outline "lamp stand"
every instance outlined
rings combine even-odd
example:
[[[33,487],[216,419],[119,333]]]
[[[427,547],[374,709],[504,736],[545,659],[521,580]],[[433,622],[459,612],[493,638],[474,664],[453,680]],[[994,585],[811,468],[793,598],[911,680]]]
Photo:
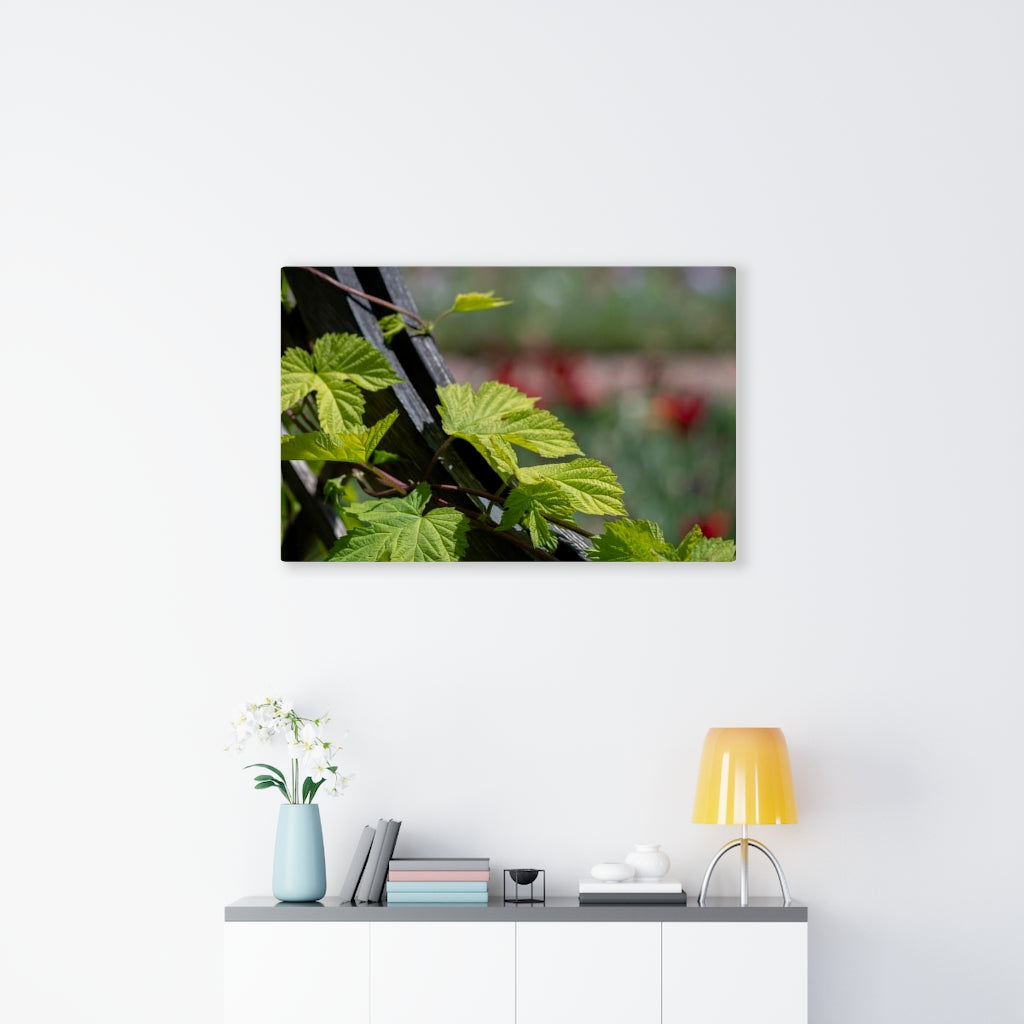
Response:
[[[765,845],[748,837],[747,824],[742,825],[741,838],[730,841],[719,850],[712,860],[704,877],[698,901],[699,905],[704,906],[712,873],[721,858],[732,849],[739,847],[741,852],[740,897],[740,905],[744,907],[749,906],[748,881],[748,848],[754,847],[766,855],[775,869],[783,893],[784,905],[788,906],[792,903],[789,889],[779,861]]]

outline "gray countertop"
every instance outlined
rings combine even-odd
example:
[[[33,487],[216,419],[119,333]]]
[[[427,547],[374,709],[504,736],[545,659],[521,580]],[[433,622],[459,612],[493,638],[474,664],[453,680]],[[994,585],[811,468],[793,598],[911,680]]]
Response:
[[[377,904],[342,904],[339,899],[328,897],[313,903],[284,903],[267,896],[241,898],[226,906],[224,919],[228,922],[319,921],[497,921],[600,922],[604,921],[675,922],[737,921],[758,922],[805,922],[809,919],[806,905],[794,903],[786,907],[781,898],[752,898],[748,907],[739,907],[737,898],[712,898],[704,908],[698,905],[694,896],[688,905],[655,904],[579,905],[577,897],[550,897],[545,904],[504,904],[499,900],[481,906],[449,905],[392,906]]]

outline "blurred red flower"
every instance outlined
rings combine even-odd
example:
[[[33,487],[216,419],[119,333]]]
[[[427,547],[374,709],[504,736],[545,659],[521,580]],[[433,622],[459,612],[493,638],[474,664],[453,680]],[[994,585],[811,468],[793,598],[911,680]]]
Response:
[[[655,396],[652,402],[652,408],[657,418],[666,424],[684,433],[688,431],[702,416],[706,408],[706,402],[701,396],[692,394],[675,394],[663,393]]]
[[[698,519],[689,518],[681,521],[679,525],[680,538],[685,536],[694,525],[699,526],[704,536],[724,538],[729,534],[732,524],[731,516],[723,510],[717,509]]]

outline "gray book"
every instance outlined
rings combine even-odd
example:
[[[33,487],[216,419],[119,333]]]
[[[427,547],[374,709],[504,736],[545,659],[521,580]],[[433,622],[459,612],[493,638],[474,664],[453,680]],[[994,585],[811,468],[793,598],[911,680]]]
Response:
[[[375,832],[373,826],[367,825],[360,836],[341,890],[340,898],[342,902],[351,902],[354,898],[357,886],[366,865]]]
[[[355,901],[361,903],[370,902],[370,893],[371,883],[379,860],[385,837],[388,821],[384,819],[379,819],[377,824],[368,856],[355,893]]]
[[[579,906],[594,905],[635,905],[639,904],[686,905],[686,892],[680,893],[639,893],[618,895],[599,893],[595,894],[579,893]]]
[[[368,902],[380,902],[381,900],[388,871],[389,860],[394,850],[401,822],[389,819],[379,857],[375,867],[369,890]]]
[[[463,870],[482,871],[489,870],[489,858],[412,858],[396,859],[392,858],[389,863],[390,870],[412,871],[435,870]]]

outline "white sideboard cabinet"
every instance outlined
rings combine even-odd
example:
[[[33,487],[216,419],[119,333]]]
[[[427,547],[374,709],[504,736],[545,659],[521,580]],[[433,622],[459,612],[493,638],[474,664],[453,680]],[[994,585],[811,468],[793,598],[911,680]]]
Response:
[[[570,1020],[592,1024],[661,1024],[661,926],[660,922],[614,921],[541,922],[528,921],[516,923],[516,1024],[564,1024]]]
[[[317,979],[321,1015],[348,1024],[596,1024],[710,1024],[807,1024],[807,907],[763,899],[744,909],[725,899],[708,906],[579,906],[576,899],[550,899],[542,906],[492,904],[485,907],[344,905],[329,899],[309,904],[279,903],[268,897],[239,900],[225,908],[224,977],[225,1024],[277,1024],[296,1013],[295,987],[285,979]]]

